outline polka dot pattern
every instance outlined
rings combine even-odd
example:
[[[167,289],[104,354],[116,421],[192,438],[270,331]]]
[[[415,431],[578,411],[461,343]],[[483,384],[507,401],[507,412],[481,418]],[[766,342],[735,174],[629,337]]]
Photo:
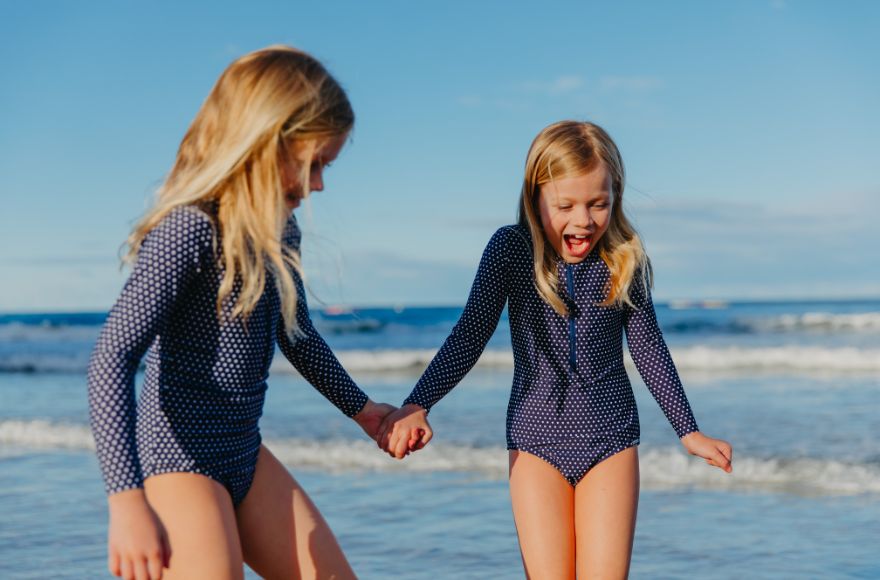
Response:
[[[657,322],[650,294],[637,283],[631,285],[631,299],[636,307],[601,307],[610,273],[605,263],[593,252],[579,264],[557,263],[561,296],[571,310],[571,317],[559,316],[538,294],[534,282],[531,236],[526,228],[507,225],[496,232],[485,249],[465,309],[451,333],[405,402],[417,404],[429,410],[471,370],[495,329],[506,302],[508,306],[514,362],[514,376],[507,417],[507,447],[535,454],[556,467],[574,486],[595,464],[626,448],[639,443],[640,429],[635,399],[623,360],[623,335],[625,331],[630,352],[643,379],[680,438],[698,428]]]
[[[144,478],[160,473],[185,471],[207,475],[225,486],[236,504],[243,500],[252,480],[261,439],[258,422],[262,413],[269,370],[277,342],[286,358],[329,400],[350,417],[359,412],[368,398],[354,383],[311,324],[302,281],[295,275],[298,294],[297,319],[305,336],[292,342],[285,333],[275,281],[270,274],[263,295],[246,323],[228,318],[241,287],[238,282],[224,305],[225,323],[216,315],[216,300],[224,270],[214,255],[212,211],[188,206],[174,209],[146,235],[133,270],[118,299],[110,311],[91,356],[88,374],[90,419],[107,493],[142,487]],[[298,251],[301,235],[293,215],[284,230],[283,242]],[[135,401],[134,377],[145,352],[145,382],[139,401]]]

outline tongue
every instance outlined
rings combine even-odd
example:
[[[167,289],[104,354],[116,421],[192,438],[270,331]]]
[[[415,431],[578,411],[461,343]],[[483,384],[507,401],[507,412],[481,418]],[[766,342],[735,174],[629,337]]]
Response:
[[[580,257],[586,254],[589,248],[589,240],[583,238],[579,239],[572,236],[566,236],[565,239],[568,251],[575,257]]]

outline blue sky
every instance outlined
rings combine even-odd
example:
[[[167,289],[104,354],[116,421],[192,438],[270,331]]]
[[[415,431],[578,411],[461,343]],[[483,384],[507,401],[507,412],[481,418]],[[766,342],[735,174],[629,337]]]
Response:
[[[0,311],[107,310],[124,282],[117,250],[172,162],[179,141],[219,73],[238,55],[274,43],[294,44],[318,56],[348,90],[359,119],[351,142],[327,175],[327,188],[303,209],[306,269],[318,297],[330,304],[461,304],[465,299],[482,248],[498,226],[514,221],[523,163],[531,140],[542,127],[561,118],[591,119],[603,125],[619,143],[628,171],[627,205],[656,265],[656,299],[880,297],[880,173],[877,169],[880,128],[880,70],[873,61],[879,53],[880,3],[783,1],[705,2],[448,2],[431,4],[407,2],[33,2],[7,3],[0,26],[0,265],[5,283],[0,288]]]

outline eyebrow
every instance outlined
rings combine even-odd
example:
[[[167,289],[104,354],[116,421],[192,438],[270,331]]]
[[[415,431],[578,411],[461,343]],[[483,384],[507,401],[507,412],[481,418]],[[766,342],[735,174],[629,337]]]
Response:
[[[604,191],[594,195],[589,193],[589,199],[586,201],[610,201],[613,196],[610,191]],[[565,201],[569,202],[573,202],[575,201],[572,197],[556,192],[556,198],[557,202]]]

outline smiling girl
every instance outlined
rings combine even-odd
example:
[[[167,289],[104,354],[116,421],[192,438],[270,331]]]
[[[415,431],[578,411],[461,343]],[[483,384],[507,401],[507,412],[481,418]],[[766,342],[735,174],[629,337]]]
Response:
[[[639,476],[637,446],[640,441],[639,421],[633,391],[624,366],[623,333],[640,374],[687,451],[730,473],[732,453],[730,444],[701,434],[658,326],[650,293],[652,271],[642,243],[623,211],[624,167],[617,147],[605,131],[592,123],[565,121],[547,127],[535,138],[528,155],[517,224],[497,230],[485,250],[463,315],[399,411],[390,414],[380,427],[379,444],[397,458],[428,443],[433,434],[425,416],[464,376],[477,361],[494,330],[507,302],[515,367],[507,420],[511,498],[524,566],[529,578],[625,578],[628,573],[638,505]]]

